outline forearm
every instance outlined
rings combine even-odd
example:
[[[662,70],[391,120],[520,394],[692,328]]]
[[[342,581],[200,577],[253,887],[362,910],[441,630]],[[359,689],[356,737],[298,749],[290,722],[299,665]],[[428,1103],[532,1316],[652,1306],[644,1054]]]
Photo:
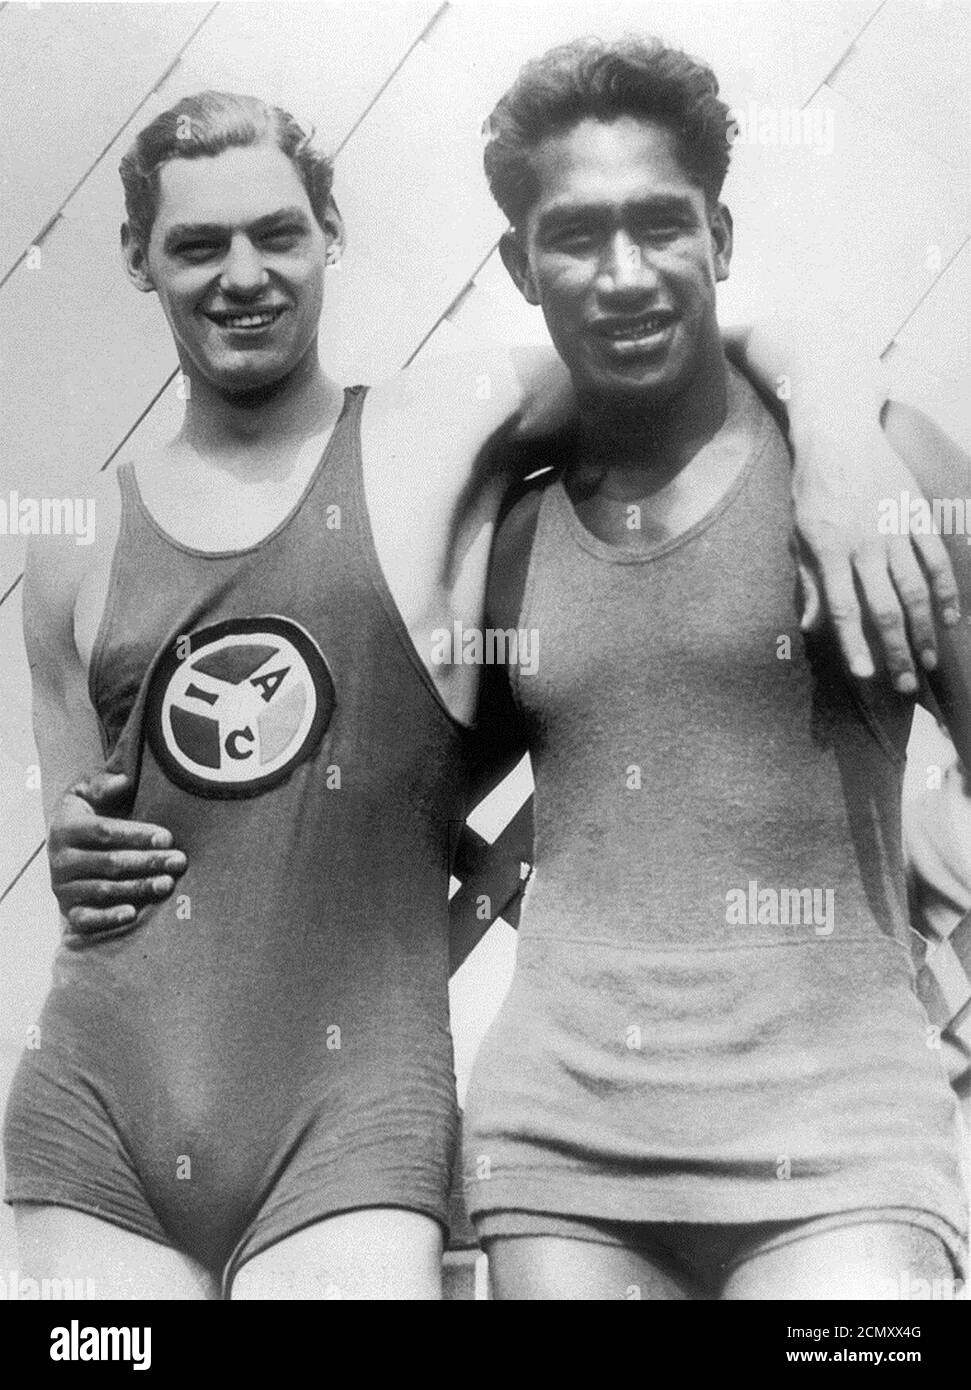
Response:
[[[49,826],[54,811],[63,793],[83,775],[95,772],[104,760],[96,717],[89,705],[85,708],[52,698],[48,688],[40,689],[35,679],[33,710],[33,725],[40,763],[42,795],[45,823]]]
[[[31,674],[32,724],[40,765],[43,811],[48,825],[60,797],[78,778],[97,769],[104,760],[99,724],[87,692],[86,676],[73,645],[73,635],[67,636],[59,628],[39,622],[32,624],[25,635]],[[29,594],[25,615],[34,616]]]

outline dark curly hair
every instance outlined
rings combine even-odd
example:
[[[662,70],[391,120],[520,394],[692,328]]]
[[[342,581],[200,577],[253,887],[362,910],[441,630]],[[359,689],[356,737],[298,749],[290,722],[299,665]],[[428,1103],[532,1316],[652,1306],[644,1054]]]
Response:
[[[157,210],[159,169],[171,159],[217,155],[232,147],[247,147],[270,141],[292,160],[304,184],[316,218],[322,225],[333,182],[333,162],[312,145],[312,132],[308,135],[288,112],[251,96],[213,91],[206,91],[183,98],[144,127],[121,162],[119,170],[124,188],[127,220],[135,240],[143,247],[147,245]]]
[[[656,40],[631,37],[612,42],[587,37],[556,48],[527,64],[485,123],[485,171],[493,197],[513,226],[521,222],[539,193],[530,155],[542,140],[589,118],[609,122],[626,115],[657,121],[677,133],[681,161],[687,174],[703,188],[709,201],[717,201],[728,168],[731,146],[731,118],[728,106],[718,98],[718,81],[710,67]]]

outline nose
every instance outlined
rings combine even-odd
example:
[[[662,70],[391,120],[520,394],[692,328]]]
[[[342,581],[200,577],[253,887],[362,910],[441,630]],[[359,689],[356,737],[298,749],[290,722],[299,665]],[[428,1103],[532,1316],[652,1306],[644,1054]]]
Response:
[[[268,275],[258,250],[247,236],[238,233],[232,238],[220,277],[220,288],[224,294],[240,297],[251,297],[261,292],[268,282]]]
[[[620,229],[614,234],[604,252],[598,272],[598,289],[601,294],[610,297],[640,297],[653,291],[657,286],[658,278],[649,258],[644,253],[639,243],[630,237],[626,231]]]

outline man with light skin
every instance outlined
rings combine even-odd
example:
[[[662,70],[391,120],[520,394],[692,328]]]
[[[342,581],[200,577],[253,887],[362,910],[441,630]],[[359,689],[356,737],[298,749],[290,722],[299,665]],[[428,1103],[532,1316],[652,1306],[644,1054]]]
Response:
[[[69,923],[41,1023],[42,1047],[24,1055],[5,1123],[9,1201],[14,1203],[24,1271],[49,1278],[83,1267],[103,1297],[436,1298],[456,1118],[448,1019],[447,828],[467,812],[478,670],[432,660],[432,633],[446,626],[480,627],[490,546],[508,475],[481,469],[482,446],[518,412],[522,430],[535,429],[563,382],[548,354],[490,352],[423,365],[379,388],[343,391],[321,371],[316,342],[327,266],[339,259],[344,231],[330,192],[330,168],[287,114],[249,98],[210,93],[185,99],[144,130],[123,165],[128,215],[122,239],[133,284],[160,297],[190,389],[181,432],[159,451],[132,461],[99,492],[97,544],[67,548],[39,538],[29,555],[24,611],[54,886]],[[955,581],[936,538],[916,537],[929,581],[910,546],[863,531],[878,497],[916,484],[883,441],[866,366],[801,342],[793,353],[764,329],[740,340],[764,386],[790,376],[797,513],[807,566],[815,563],[853,666],[871,672],[854,584],[882,617],[882,642],[903,686],[916,684],[904,620],[924,664],[936,660],[929,589],[953,616]],[[485,371],[492,389],[484,401],[469,386]],[[107,774],[76,785],[108,756]],[[840,395],[839,427],[823,425]],[[100,816],[116,797],[126,815]]]

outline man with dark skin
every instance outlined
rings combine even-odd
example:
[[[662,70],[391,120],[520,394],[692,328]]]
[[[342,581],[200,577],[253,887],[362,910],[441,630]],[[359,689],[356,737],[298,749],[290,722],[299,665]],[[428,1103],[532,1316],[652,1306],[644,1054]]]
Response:
[[[900,831],[901,778],[914,701],[882,671],[863,684],[841,671],[830,622],[801,646],[785,554],[778,545],[780,435],[768,412],[726,361],[718,333],[715,287],[729,276],[733,221],[719,194],[728,162],[727,113],[710,69],[659,44],[577,42],[530,64],[493,114],[485,161],[493,192],[513,226],[502,243],[506,266],[528,303],[538,304],[575,387],[580,420],[555,446],[532,451],[555,469],[512,508],[496,535],[487,608],[489,626],[535,633],[543,656],[536,672],[509,665],[512,697],[534,765],[537,867],[523,909],[514,982],[475,1061],[465,1108],[465,1179],[500,1299],[748,1299],[899,1298],[907,1288],[960,1287],[966,1273],[967,1219],[954,1095],[914,986]],[[920,412],[891,401],[883,421],[889,438],[933,498],[964,497],[971,461]],[[964,760],[971,750],[971,632],[943,627],[932,690]],[[971,562],[964,536],[946,537],[965,600],[971,591]]]

